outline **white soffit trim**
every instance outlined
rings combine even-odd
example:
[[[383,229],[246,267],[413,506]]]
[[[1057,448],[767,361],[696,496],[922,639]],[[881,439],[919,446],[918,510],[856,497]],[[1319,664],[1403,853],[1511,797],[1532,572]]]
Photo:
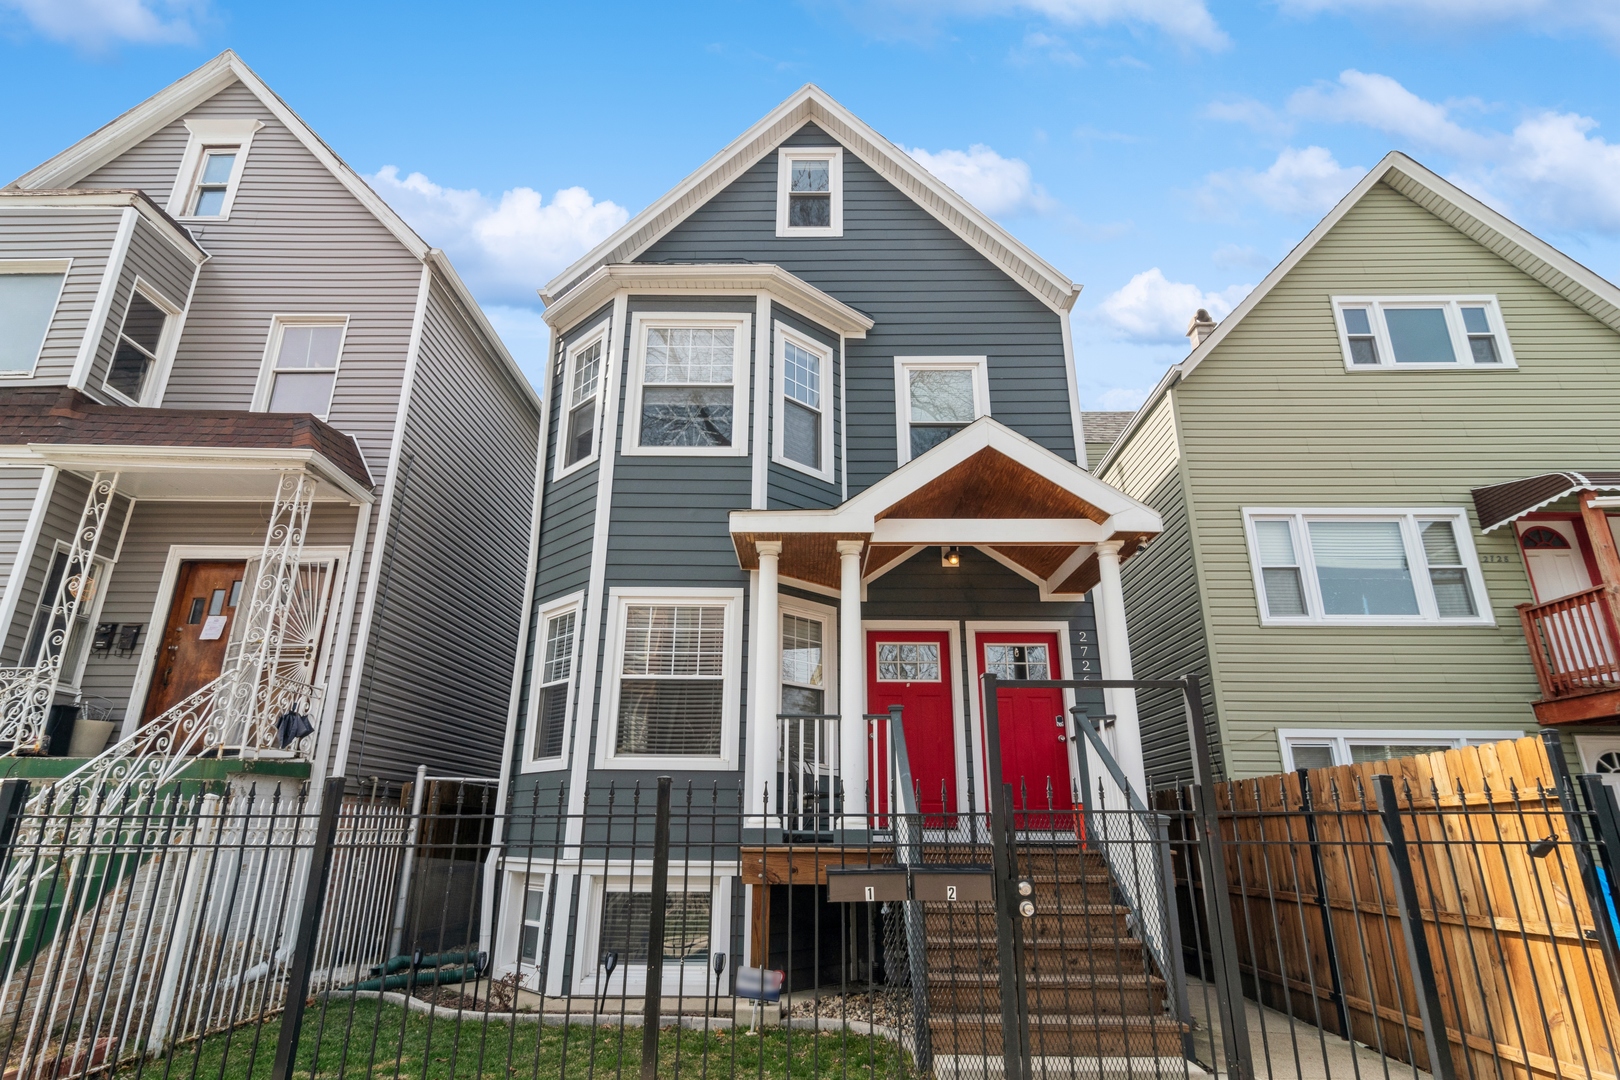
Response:
[[[23,189],[65,189],[173,122],[236,81],[242,83],[418,260],[426,257],[429,247],[330,147],[231,50],[227,50],[60,153],[16,179],[8,187]]]
[[[807,122],[813,122],[1055,311],[1070,310],[1081,288],[1074,283],[814,84],[806,84],[699,168],[545,286],[540,295],[549,305],[599,265],[632,261],[725,186],[772,151]]]
[[[986,415],[931,450],[898,469],[838,507],[824,510],[761,511],[733,511],[730,515],[731,533],[874,533],[879,514],[984,449],[992,449],[1007,456],[1109,515],[1101,537],[1089,532],[1062,540],[1035,538],[1024,543],[1093,542],[1119,532],[1159,533],[1163,528],[1161,515],[1085,470]],[[900,526],[892,543],[916,542]],[[1019,541],[998,537],[984,542],[1003,543]]]
[[[1373,187],[1382,182],[1620,333],[1620,288],[1404,154],[1393,150],[1362,178],[1306,236],[1185,359],[1170,368],[1096,468],[1100,473],[1129,441],[1140,421],[1171,386],[1187,377]]]
[[[546,307],[544,319],[552,328],[567,331],[573,324],[595,313],[620,290],[705,292],[741,295],[763,292],[824,327],[847,337],[864,338],[874,320],[775,264],[726,263],[716,264],[624,264],[603,265],[590,273],[579,285]]]

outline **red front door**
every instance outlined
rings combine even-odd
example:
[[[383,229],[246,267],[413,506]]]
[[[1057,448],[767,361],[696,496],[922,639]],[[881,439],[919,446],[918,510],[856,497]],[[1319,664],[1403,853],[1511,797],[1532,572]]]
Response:
[[[1002,689],[997,693],[1001,751],[1000,784],[1011,785],[1014,809],[1042,812],[1015,814],[1018,828],[1070,828],[1069,813],[1074,807],[1066,717],[1062,690],[1055,689]],[[1057,635],[1050,631],[978,633],[977,637],[977,663],[980,676],[992,670],[1002,679],[1062,679]]]
[[[956,754],[949,640],[947,631],[870,631],[867,636],[868,712],[884,713],[893,705],[901,705],[907,753],[920,811],[925,815],[939,815],[956,807]],[[876,791],[875,808],[899,809],[889,804],[887,724],[880,724],[875,759],[885,766],[871,770]]]

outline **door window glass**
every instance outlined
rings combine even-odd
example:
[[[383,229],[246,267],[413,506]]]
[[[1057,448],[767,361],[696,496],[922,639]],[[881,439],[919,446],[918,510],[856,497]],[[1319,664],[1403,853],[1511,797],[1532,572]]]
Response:
[[[993,644],[985,646],[986,662],[986,671],[1002,679],[1015,680],[1046,680],[1051,678],[1048,648],[1045,644]]]
[[[938,643],[880,643],[877,648],[878,658],[878,681],[940,681],[940,664],[939,647]]]

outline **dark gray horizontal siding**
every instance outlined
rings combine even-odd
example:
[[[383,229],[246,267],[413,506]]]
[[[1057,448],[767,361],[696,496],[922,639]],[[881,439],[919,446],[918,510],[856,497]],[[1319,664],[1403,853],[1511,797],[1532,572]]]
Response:
[[[809,509],[835,506],[842,502],[838,480],[842,460],[841,439],[843,419],[837,406],[842,376],[838,336],[779,305],[772,304],[771,348],[763,368],[771,390],[767,447],[774,447],[776,425],[780,422],[777,414],[775,389],[776,381],[775,363],[778,352],[775,327],[777,321],[825,345],[833,357],[829,399],[823,402],[823,408],[831,411],[833,423],[833,482],[826,482],[773,460],[769,462],[767,507],[771,509]]]
[[[402,452],[401,472],[357,713],[348,775],[404,779],[423,762],[437,775],[492,776],[498,769],[524,604],[517,588],[528,554],[540,417],[477,337],[446,288],[436,282],[430,293]]]
[[[998,420],[1070,460],[1076,460],[1060,317],[846,149],[844,153],[843,236],[835,239],[775,236],[776,154],[766,156],[640,256],[646,262],[751,260],[778,264],[876,320],[868,338],[848,343],[849,487],[851,496],[896,468],[894,358],[898,355],[986,355],[990,358],[991,412]],[[832,138],[810,124],[786,140],[786,145],[837,145]]]
[[[32,378],[25,381],[35,383],[65,384],[70,377],[118,231],[122,213],[120,208],[85,209],[12,205],[0,208],[0,259],[72,259],[71,265]]]
[[[540,541],[534,599],[539,603],[585,588],[588,581],[593,535],[599,461],[587,465],[559,481],[554,480],[565,432],[565,361],[555,348],[548,369],[548,385],[542,389],[549,413],[548,442],[545,450]],[[612,304],[604,306],[564,337],[565,348],[598,330],[611,316]]]

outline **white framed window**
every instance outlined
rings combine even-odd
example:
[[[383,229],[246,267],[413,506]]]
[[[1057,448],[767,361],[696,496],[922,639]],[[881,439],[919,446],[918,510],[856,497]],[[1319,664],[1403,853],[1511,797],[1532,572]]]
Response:
[[[203,221],[229,219],[243,173],[254,133],[264,125],[255,119],[187,119],[185,123],[190,135],[166,210],[177,219]]]
[[[525,761],[530,772],[564,767],[572,712],[578,651],[582,593],[574,593],[543,605],[537,614],[536,650],[529,701]]]
[[[0,377],[32,377],[59,302],[71,261],[67,259],[31,259],[27,260],[0,260]]]
[[[172,336],[181,309],[138,276],[131,287],[111,359],[103,383],[103,388],[132,405],[145,405],[152,389],[157,382],[153,372],[168,361],[172,352]]]
[[[828,482],[834,480],[833,461],[832,373],[833,353],[831,348],[778,322],[775,326],[775,426],[773,438],[773,460]]]
[[[831,608],[784,595],[780,600],[780,656],[781,672],[780,713],[803,715],[826,715],[836,711],[837,655],[835,611]]]
[[[519,911],[519,923],[517,939],[519,964],[539,966],[543,946],[546,891],[542,883],[530,882],[520,886],[521,903]]]
[[[1458,508],[1408,509],[1289,509],[1245,508],[1243,514],[1262,625],[1344,624],[1395,625],[1413,623],[1494,625],[1465,510]]]
[[[898,463],[903,464],[938,445],[975,420],[990,413],[988,386],[987,356],[971,357],[896,357],[896,383]]]
[[[609,866],[605,871],[587,875],[581,894],[586,917],[579,920],[573,990],[577,993],[593,993],[599,998],[639,997],[645,993],[651,907],[651,876],[637,868],[633,878],[629,866]],[[728,952],[728,927],[732,869],[695,864],[671,868],[665,900],[662,981],[664,994],[697,995],[716,993],[713,952]],[[608,974],[606,960],[610,952],[614,957],[613,973]]]
[[[598,453],[601,405],[608,376],[606,360],[607,326],[603,326],[566,348],[561,372],[562,380],[559,387],[562,410],[559,422],[559,443],[554,479],[558,479],[595,461]]]
[[[777,228],[778,237],[812,236],[837,237],[842,235],[842,149],[838,147],[820,148],[781,148],[778,153]]]
[[[91,573],[86,577],[77,565],[69,568],[70,552],[67,544],[58,541],[54,546],[43,587],[38,597],[21,658],[22,667],[33,667],[50,650],[62,649],[60,670],[63,686],[77,689],[88,657],[93,628],[98,617],[111,565],[107,559],[97,558],[91,562]],[[52,632],[52,609],[64,576],[68,576],[68,596],[79,601],[73,622],[64,640],[54,638]]]
[[[1519,731],[1443,731],[1374,729],[1358,730],[1316,729],[1278,729],[1284,769],[1289,771],[1382,761],[1518,738],[1523,734]]]
[[[625,454],[699,456],[745,456],[748,452],[748,373],[750,316],[742,315],[683,313],[638,313],[633,316],[631,373],[627,389]]]
[[[1413,369],[1441,370],[1475,368],[1498,370],[1516,366],[1496,297],[1488,295],[1462,296],[1332,297],[1346,370]]]
[[[346,336],[348,315],[278,315],[273,318],[255,398],[255,410],[286,413],[310,413],[323,420],[328,417]]]
[[[692,588],[645,591],[612,589],[608,676],[603,715],[610,718],[608,737],[599,741],[598,764],[606,767],[735,768],[737,754],[742,590]]]

